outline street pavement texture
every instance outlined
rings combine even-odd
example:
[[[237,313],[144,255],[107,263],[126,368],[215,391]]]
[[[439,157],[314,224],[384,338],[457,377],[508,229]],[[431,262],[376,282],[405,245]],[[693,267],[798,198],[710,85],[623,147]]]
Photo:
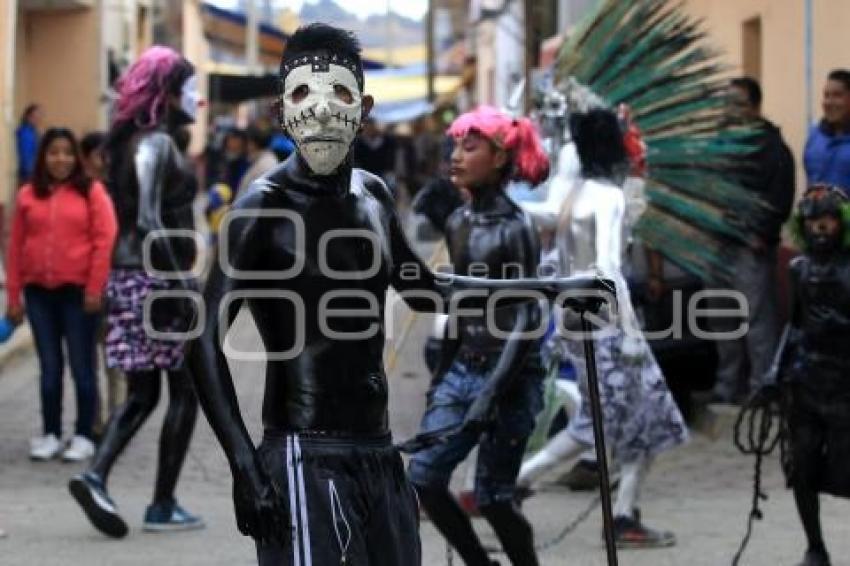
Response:
[[[31,352],[9,358],[0,370],[0,526],[10,534],[0,541],[0,566],[139,566],[246,565],[256,563],[252,541],[236,532],[231,501],[231,476],[224,456],[204,417],[200,417],[178,491],[179,501],[207,521],[207,529],[188,533],[150,534],[141,532],[142,516],[151,496],[157,455],[158,433],[167,399],[166,387],[159,408],[131,444],[113,471],[108,489],[132,528],[128,538],[116,542],[94,532],[68,494],[65,483],[81,466],[57,462],[37,463],[28,461],[28,439],[40,430],[36,361]],[[719,419],[719,438],[713,439],[697,434],[688,446],[659,457],[647,484],[642,503],[643,516],[650,525],[675,531],[679,543],[671,549],[620,552],[621,566],[722,566],[730,564],[743,532],[751,498],[753,460],[738,454],[731,443],[731,418]],[[428,315],[413,316],[402,306],[392,311],[395,340],[388,340],[391,424],[396,439],[406,439],[416,433],[429,381],[422,359],[422,347],[433,322]],[[771,498],[763,504],[766,520],[756,523],[752,542],[741,565],[794,565],[802,556],[803,540],[790,493],[785,490],[776,456],[765,462],[764,486]],[[525,506],[539,543],[547,542],[592,502],[593,494],[577,494],[546,484]],[[598,507],[572,534],[540,555],[543,566],[600,566],[606,564],[601,535],[601,517]],[[259,438],[263,382],[263,363],[231,362],[243,413],[254,438]],[[826,538],[836,566],[850,566],[850,502],[824,498],[823,510]],[[423,520],[421,532],[425,566],[447,565],[446,544],[429,522]],[[260,340],[248,318],[241,315],[233,332],[237,348],[256,347]],[[70,377],[65,376],[65,435],[72,431],[74,407]],[[474,524],[488,546],[497,546],[496,539],[484,521],[477,518]],[[454,478],[458,488],[464,474],[461,468]]]

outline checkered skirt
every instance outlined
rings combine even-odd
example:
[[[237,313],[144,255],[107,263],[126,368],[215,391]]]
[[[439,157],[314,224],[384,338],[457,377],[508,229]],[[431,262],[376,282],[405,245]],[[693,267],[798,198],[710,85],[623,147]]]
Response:
[[[185,341],[167,340],[152,337],[147,331],[144,319],[144,299],[153,291],[171,289],[169,282],[150,275],[142,270],[115,269],[111,272],[107,286],[107,317],[108,329],[105,342],[106,361],[107,367],[120,369],[126,372],[153,370],[168,370],[178,369],[183,366]],[[161,332],[179,329],[178,321],[163,324],[159,319],[154,327]]]

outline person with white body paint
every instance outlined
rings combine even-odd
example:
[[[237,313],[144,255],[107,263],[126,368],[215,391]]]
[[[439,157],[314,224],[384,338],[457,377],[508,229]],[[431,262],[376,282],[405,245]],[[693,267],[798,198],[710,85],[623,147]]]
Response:
[[[596,349],[606,441],[621,472],[618,495],[614,507],[616,545],[623,548],[670,546],[676,542],[673,533],[652,530],[642,523],[637,504],[652,459],[658,454],[686,441],[689,433],[650,349],[638,326],[621,265],[622,248],[629,221],[623,183],[628,166],[628,159],[618,118],[613,112],[599,109],[571,116],[571,129],[582,171],[560,208],[556,238],[561,274],[572,275],[589,272],[601,272],[615,281],[620,311],[615,316],[616,324],[594,337]],[[519,486],[528,487],[556,465],[578,456],[594,443],[589,403],[585,403],[587,387],[582,340],[570,336],[574,323],[568,320],[558,324],[565,337],[563,342],[578,371],[582,402],[578,411],[567,427],[552,438],[543,449],[523,464],[517,482]]]

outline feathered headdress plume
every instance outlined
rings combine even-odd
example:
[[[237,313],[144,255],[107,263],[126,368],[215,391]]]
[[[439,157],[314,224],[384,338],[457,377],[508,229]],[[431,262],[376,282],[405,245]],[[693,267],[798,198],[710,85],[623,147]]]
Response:
[[[728,80],[714,50],[707,46],[701,23],[685,14],[678,0],[604,0],[561,48],[556,64],[556,86],[566,97],[569,111],[583,112],[600,105],[613,109],[623,102],[631,108],[632,118],[642,132],[647,146],[647,209],[634,229],[641,239],[686,270],[710,281],[728,275],[729,259],[736,247],[751,244],[754,233],[750,227],[769,211],[769,205],[740,184],[741,157],[756,149],[748,142],[756,132],[750,127],[732,127],[724,123],[725,96]]]

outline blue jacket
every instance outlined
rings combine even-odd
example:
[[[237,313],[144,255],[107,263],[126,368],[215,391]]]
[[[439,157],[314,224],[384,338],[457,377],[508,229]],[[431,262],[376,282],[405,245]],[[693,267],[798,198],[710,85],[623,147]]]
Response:
[[[850,135],[846,134],[838,135],[833,135],[824,124],[818,124],[811,129],[804,149],[804,165],[806,174],[807,184],[824,183],[839,186],[850,196]]]
[[[16,135],[18,159],[18,169],[19,181],[22,183],[27,181],[31,176],[34,170],[38,150],[39,136],[35,127],[28,123],[18,126],[16,131]]]

